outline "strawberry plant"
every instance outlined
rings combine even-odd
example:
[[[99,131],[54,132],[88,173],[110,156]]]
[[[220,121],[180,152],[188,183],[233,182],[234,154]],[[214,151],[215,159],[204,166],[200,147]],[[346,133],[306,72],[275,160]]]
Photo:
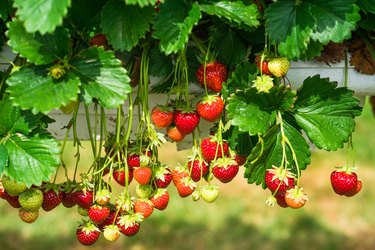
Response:
[[[10,47],[15,55],[14,59],[3,58],[7,63],[0,75],[0,196],[19,211],[20,218],[30,224],[38,218],[40,207],[49,212],[62,203],[66,208],[77,207],[84,220],[77,229],[76,237],[84,245],[95,244],[102,231],[106,240],[115,241],[122,234],[133,237],[155,209],[166,210],[169,202],[168,186],[172,180],[179,196],[212,203],[219,198],[220,187],[217,183],[228,183],[237,177],[240,169],[244,168],[246,181],[271,190],[271,196],[266,199],[268,204],[296,208],[303,207],[308,199],[301,182],[301,175],[310,163],[310,143],[319,149],[334,151],[347,145],[352,150],[351,138],[355,125],[355,117],[361,114],[360,102],[349,89],[319,75],[307,76],[303,83],[291,83],[287,77],[291,60],[311,60],[317,57],[337,61],[340,57],[338,52],[352,51],[351,62],[361,69],[370,67],[359,60],[361,53],[375,57],[373,41],[375,5],[369,0],[278,0],[233,0],[166,0],[162,1],[120,0],[2,0],[0,4],[0,45]],[[333,192],[350,197],[361,191],[362,182],[353,171],[354,167],[348,164],[331,174]],[[176,168],[159,159],[159,150],[167,138],[176,143],[191,137],[191,155]],[[93,159],[88,169],[79,169],[81,141],[84,137],[78,132],[83,126],[88,131]],[[55,121],[48,116],[59,109],[70,119],[62,128],[65,133],[64,140],[58,140],[48,128]],[[68,168],[62,160],[67,140],[73,140],[76,160],[74,169]],[[161,93],[167,97],[165,103],[151,104],[148,97],[154,93]],[[107,115],[110,110],[115,113],[115,129],[107,127]],[[202,120],[210,124],[212,134],[206,134],[200,129]],[[80,109],[85,115],[87,124],[80,124],[77,120]],[[57,175],[64,175],[66,181],[57,184]],[[303,84],[296,90],[290,87]],[[135,192],[129,185],[136,185]]]

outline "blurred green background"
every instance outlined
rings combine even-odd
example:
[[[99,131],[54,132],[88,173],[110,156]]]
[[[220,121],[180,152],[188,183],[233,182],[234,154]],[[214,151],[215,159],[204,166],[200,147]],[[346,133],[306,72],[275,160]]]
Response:
[[[193,202],[190,197],[183,199],[179,197],[173,185],[169,187],[171,198],[168,208],[164,212],[157,211],[141,225],[139,233],[131,238],[122,235],[116,243],[109,243],[102,236],[96,244],[90,247],[81,246],[75,238],[75,231],[80,219],[76,208],[68,209],[62,206],[48,213],[42,211],[37,221],[32,224],[25,224],[19,219],[17,210],[8,205],[6,201],[0,199],[0,250],[7,250],[41,250],[114,249],[142,250],[147,249],[178,249],[182,250],[231,249],[336,249],[375,249],[375,175],[373,164],[375,157],[374,149],[375,138],[373,134],[375,122],[370,105],[366,104],[362,117],[357,118],[357,125],[353,138],[358,176],[363,180],[363,190],[352,198],[335,195],[330,185],[329,177],[335,166],[340,166],[346,163],[346,151],[329,152],[315,151],[312,156],[312,163],[302,175],[302,184],[310,199],[304,207],[297,210],[266,206],[264,202],[269,195],[268,191],[254,185],[248,185],[241,171],[233,182],[221,186],[221,192],[217,201],[210,205],[203,201]],[[188,151],[176,152],[174,144],[167,144],[161,151],[161,160],[173,165],[185,161]],[[84,169],[91,164],[90,155],[90,148],[87,144],[81,165]],[[74,164],[73,150],[65,154],[66,164]]]

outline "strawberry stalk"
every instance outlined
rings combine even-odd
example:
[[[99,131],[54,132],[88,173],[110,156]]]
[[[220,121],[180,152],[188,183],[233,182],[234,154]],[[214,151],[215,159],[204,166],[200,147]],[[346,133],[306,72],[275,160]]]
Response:
[[[73,113],[72,123],[73,125],[73,146],[77,148],[75,156],[76,158],[75,171],[74,169],[73,181],[75,181],[79,162],[80,160],[80,151],[81,143],[78,137],[77,132],[77,126],[76,121],[77,123],[77,117],[80,104],[78,103]]]

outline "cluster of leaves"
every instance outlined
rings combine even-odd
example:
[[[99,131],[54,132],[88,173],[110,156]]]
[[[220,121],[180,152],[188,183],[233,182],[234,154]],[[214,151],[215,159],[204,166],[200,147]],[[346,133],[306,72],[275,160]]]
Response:
[[[316,77],[307,79],[304,87],[295,93],[282,86],[275,88],[268,94],[258,94],[249,84],[257,73],[255,66],[245,62],[253,59],[254,54],[263,50],[265,33],[271,45],[277,47],[280,54],[291,59],[307,59],[317,56],[328,41],[341,42],[350,37],[362,15],[372,21],[374,11],[370,0],[362,1],[359,9],[354,0],[315,0],[297,1],[293,0],[267,1],[235,0],[165,0],[156,5],[161,11],[155,11],[156,0],[1,0],[0,8],[0,42],[6,42],[18,56],[13,62],[17,67],[8,70],[2,75],[0,97],[2,101],[2,114],[13,111],[16,115],[3,120],[1,126],[0,169],[15,179],[31,184],[38,184],[52,174],[52,168],[60,164],[56,157],[58,146],[42,126],[37,121],[53,110],[77,100],[87,105],[94,102],[108,109],[124,103],[131,91],[130,80],[137,81],[137,60],[145,43],[151,46],[149,74],[164,78],[157,91],[165,92],[170,86],[168,79],[174,72],[174,60],[177,53],[189,46],[186,56],[189,60],[189,80],[194,81],[194,72],[198,66],[198,49],[190,42],[193,32],[201,41],[209,43],[217,59],[225,63],[233,73],[223,93],[225,97],[231,97],[228,109],[228,117],[233,125],[230,137],[233,146],[239,140],[243,152],[250,153],[247,176],[251,182],[260,183],[259,170],[277,162],[280,124],[275,123],[277,113],[282,112],[285,132],[291,139],[292,145],[300,144],[301,167],[307,167],[309,155],[307,144],[300,134],[301,129],[305,131],[311,141],[321,148],[334,150],[346,141],[354,126],[353,117],[359,114],[357,104],[350,91],[343,89],[336,89],[333,83]],[[106,50],[102,47],[92,47],[89,42],[95,34],[105,34],[112,49]],[[58,79],[51,77],[50,70],[57,65],[62,66],[64,74]],[[334,138],[323,130],[329,124],[337,129]],[[22,170],[26,165],[34,165],[33,174],[25,176]],[[36,154],[45,143],[51,152],[40,150],[43,154]],[[362,27],[372,26],[370,21],[361,20]],[[263,136],[264,145],[260,145],[258,139],[253,136]],[[264,159],[260,160],[258,151],[262,150]],[[25,157],[21,152],[22,147],[27,153]]]

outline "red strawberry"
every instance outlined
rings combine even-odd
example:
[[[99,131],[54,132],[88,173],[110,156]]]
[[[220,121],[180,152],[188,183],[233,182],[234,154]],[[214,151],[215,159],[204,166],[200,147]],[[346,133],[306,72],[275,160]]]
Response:
[[[288,170],[282,167],[276,168],[278,167],[273,166],[272,169],[267,169],[265,176],[265,183],[271,192],[275,192],[277,189],[279,193],[280,192],[285,191],[289,189],[294,187],[296,185],[294,184],[295,180],[293,174]]]
[[[121,195],[116,197],[116,201],[115,204],[116,208],[119,212],[120,213],[126,214],[133,210],[134,203],[133,201],[133,197],[129,197],[129,196],[130,195],[125,192],[124,191]]]
[[[349,193],[345,194],[345,196],[350,197],[354,196],[355,195],[360,192],[360,191],[362,188],[362,181],[358,179],[357,184],[357,185],[356,189],[352,189],[354,190]]]
[[[44,211],[50,211],[57,207],[61,202],[63,197],[63,193],[57,190],[51,189],[47,191],[45,191],[43,193],[43,200],[42,207]]]
[[[152,213],[154,209],[154,207],[151,201],[146,199],[138,199],[134,204],[134,212],[137,213],[141,214],[144,218],[145,219],[149,217]]]
[[[0,198],[6,199],[5,198],[5,194],[4,196],[5,190],[3,184],[2,186],[2,182],[0,179]]]
[[[70,208],[76,205],[77,205],[76,194],[76,192],[63,192],[62,201],[63,206],[68,207],[66,208]]]
[[[204,75],[206,80],[206,85],[208,89],[213,91],[214,92],[220,92],[222,88],[222,83],[227,81],[227,68],[223,63],[216,61],[213,62],[209,63],[206,64],[206,69],[204,68],[204,64],[200,65],[196,73],[196,76],[199,83],[203,88],[204,86]]]
[[[241,166],[245,164],[247,159],[248,158],[244,155],[235,154],[234,156],[234,160],[236,161],[239,166]]]
[[[183,177],[185,178],[180,179],[177,183],[176,187],[179,194],[182,198],[189,196],[193,193],[196,187],[195,183],[188,177]]]
[[[90,207],[88,211],[88,215],[92,221],[96,224],[100,224],[104,222],[108,217],[110,213],[110,209],[108,207],[104,206],[96,205],[94,205]]]
[[[20,208],[19,211],[19,216],[21,219],[23,221],[27,223],[31,223],[35,222],[39,215],[39,211],[30,211],[23,209],[25,208]]]
[[[157,169],[155,175],[155,183],[158,188],[165,188],[171,183],[172,179],[172,175],[170,169],[165,167],[161,167]]]
[[[90,245],[94,244],[98,239],[100,235],[100,231],[96,226],[91,223],[86,223],[84,224],[79,226],[76,231],[76,236],[79,242],[83,245],[89,246]]]
[[[140,157],[141,159],[140,154],[132,152],[134,153],[130,153],[127,158],[128,167],[131,168],[135,168],[141,166],[141,162]],[[149,151],[148,150],[147,155],[144,151],[143,154],[149,156],[147,157],[151,157],[151,152]]]
[[[269,60],[268,58],[264,57],[262,64],[262,66],[260,66],[261,64],[261,56],[263,55],[257,55],[255,58],[255,62],[258,68],[261,72],[263,74],[268,75],[272,75],[272,74],[269,69],[268,66]]]
[[[296,186],[286,191],[285,197],[285,201],[288,206],[292,208],[299,208],[305,205],[305,204],[308,199],[305,193],[302,188]]]
[[[116,220],[116,216],[117,212],[113,210],[111,210],[109,214],[105,220],[101,223],[98,226],[98,228],[102,231],[103,231],[105,227],[113,224]]]
[[[81,208],[88,209],[93,205],[93,192],[89,190],[84,189],[84,190],[77,191],[75,196],[77,204],[77,205],[81,207]]]
[[[172,170],[172,176],[174,185],[177,186],[178,182],[180,182],[181,179],[189,177],[189,173],[186,170],[186,169],[179,167],[178,167]]]
[[[210,122],[216,122],[220,117],[224,109],[224,103],[222,99],[219,96],[215,95],[208,95],[210,96],[205,96],[203,99],[198,102],[196,106],[197,112],[200,116],[202,118]]]
[[[155,208],[159,210],[163,210],[167,207],[169,200],[169,194],[167,190],[165,189],[157,189],[156,193],[150,198],[150,200]]]
[[[286,191],[278,191],[275,195],[275,197],[277,201],[277,203],[279,206],[284,208],[289,207],[285,200]]]
[[[152,176],[152,172],[151,168],[147,167],[139,167],[134,169],[134,177],[139,184],[144,185],[148,184],[150,181]]]
[[[116,169],[118,170],[113,171],[113,177],[117,183],[123,186],[127,185],[126,184],[125,174],[125,170],[121,169],[122,170]],[[130,184],[133,178],[133,169],[130,169],[129,167],[128,174],[128,184]]]
[[[198,182],[201,178],[202,177],[206,175],[209,169],[208,170],[208,166],[206,162],[198,160],[193,160],[195,161],[189,161],[187,166],[190,172],[191,179],[196,182]]]
[[[175,126],[169,126],[166,131],[167,131],[167,134],[170,139],[175,142],[179,142],[183,140],[185,138],[185,134],[181,133],[181,131]]]
[[[231,181],[237,174],[239,170],[239,167],[236,161],[230,158],[220,158],[215,162],[213,167],[212,170],[213,175],[220,181],[223,183],[227,183]]]
[[[344,195],[353,193],[357,189],[357,185],[358,179],[356,173],[349,170],[347,172],[345,167],[338,170],[333,171],[330,176],[331,184],[333,188],[334,192],[340,195]]]
[[[91,37],[90,44],[92,46],[103,46],[105,49],[106,50],[110,49],[110,46],[109,46],[107,38],[105,34],[99,34],[95,35],[92,39]]]
[[[170,107],[164,106],[155,106],[152,110],[151,115],[151,119],[154,124],[157,128],[165,128],[171,125],[173,121],[173,112],[172,112]]]
[[[180,132],[186,135],[191,133],[198,125],[200,120],[200,118],[197,112],[195,111],[186,111],[186,112],[179,110],[177,110],[174,115],[174,123]]]
[[[201,147],[202,155],[205,161],[209,162],[215,159],[215,155],[217,159],[228,155],[228,143],[224,140],[222,146],[221,145],[217,143],[217,141],[215,137],[210,136],[203,139],[201,143]],[[222,151],[223,148],[223,153]],[[216,154],[217,151],[217,156]]]
[[[12,207],[17,208],[21,208],[21,206],[19,202],[19,196],[11,196],[5,191],[3,194],[3,199],[7,200],[7,201]]]
[[[117,225],[121,232],[127,236],[132,236],[136,234],[139,230],[140,226],[140,224],[143,220],[143,216],[140,214],[134,213],[136,214],[129,214],[118,217],[117,221]]]

